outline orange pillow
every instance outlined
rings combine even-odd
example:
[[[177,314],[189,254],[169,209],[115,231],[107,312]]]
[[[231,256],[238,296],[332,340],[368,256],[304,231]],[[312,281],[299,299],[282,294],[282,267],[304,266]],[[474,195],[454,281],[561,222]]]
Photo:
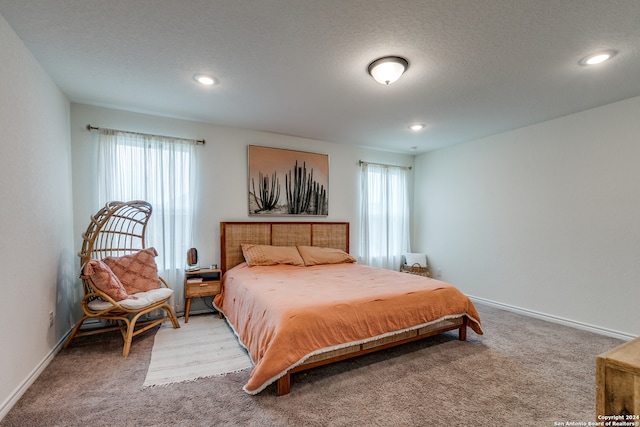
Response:
[[[279,246],[265,245],[241,244],[242,250],[245,260],[249,266],[265,266],[281,264],[288,264],[298,266],[304,266],[304,263],[295,246]]]
[[[116,301],[120,301],[128,298],[129,296],[120,281],[109,267],[103,262],[99,260],[91,260],[85,265],[83,273],[89,276],[94,285],[100,290]]]
[[[339,249],[310,246],[296,246],[303,260],[305,265],[309,266],[327,264],[350,263],[356,262],[356,259],[347,253]]]
[[[154,259],[158,254],[154,248],[148,248],[139,251],[135,254],[118,257],[107,257],[102,260],[113,272],[121,282],[128,294],[133,294],[163,287],[158,275],[157,266]]]

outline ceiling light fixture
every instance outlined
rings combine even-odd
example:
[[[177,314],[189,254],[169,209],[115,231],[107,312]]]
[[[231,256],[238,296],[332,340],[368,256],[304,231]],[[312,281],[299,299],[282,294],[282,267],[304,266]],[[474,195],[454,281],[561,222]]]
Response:
[[[606,51],[601,51],[587,56],[583,58],[579,61],[579,64],[584,66],[593,65],[599,64],[608,60],[615,56],[618,52],[614,50],[604,50]]]
[[[382,84],[388,85],[398,80],[407,69],[409,64],[407,60],[401,57],[393,56],[379,58],[368,65],[368,73],[378,82]]]
[[[206,86],[212,85],[215,83],[215,79],[212,77],[207,75],[201,74],[197,74],[193,77],[196,82],[197,82],[203,85],[208,85]]]
[[[425,126],[424,124],[414,124],[409,126],[409,129],[413,131],[417,131],[421,130],[426,127]]]

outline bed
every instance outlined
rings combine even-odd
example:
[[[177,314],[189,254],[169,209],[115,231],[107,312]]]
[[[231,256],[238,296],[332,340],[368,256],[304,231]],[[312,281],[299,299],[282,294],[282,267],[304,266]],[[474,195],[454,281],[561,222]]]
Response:
[[[254,364],[249,380],[243,388],[248,394],[257,394],[275,381],[278,396],[290,393],[291,374],[457,329],[461,340],[466,340],[467,326],[479,334],[483,334],[478,314],[471,301],[453,286],[439,280],[360,265],[349,254],[349,222],[221,222],[221,247],[222,291],[214,299],[214,305],[226,318],[241,343],[247,350]],[[277,254],[278,262],[272,265],[272,251]]]

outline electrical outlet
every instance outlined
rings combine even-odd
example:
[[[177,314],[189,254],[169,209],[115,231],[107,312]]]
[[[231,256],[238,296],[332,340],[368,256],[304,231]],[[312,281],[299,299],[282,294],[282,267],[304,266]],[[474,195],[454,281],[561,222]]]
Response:
[[[441,278],[442,276],[442,269],[440,268],[439,267],[436,271],[436,276],[437,278]]]
[[[50,312],[49,313],[49,327],[52,327],[54,324],[54,312],[52,311]]]

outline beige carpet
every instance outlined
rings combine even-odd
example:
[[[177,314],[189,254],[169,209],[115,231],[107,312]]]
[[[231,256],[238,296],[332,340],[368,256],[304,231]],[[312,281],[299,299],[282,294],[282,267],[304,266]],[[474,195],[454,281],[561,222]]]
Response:
[[[195,380],[199,378],[212,377],[251,368],[252,364],[245,350],[239,345],[237,340],[227,323],[216,315],[210,314],[190,317],[189,322],[185,324],[183,318],[180,319],[181,328],[175,330],[169,322],[165,322],[156,334],[152,351],[151,360],[144,383],[143,388]]]
[[[595,363],[597,355],[621,344],[620,340],[498,309],[488,305],[477,304],[485,335],[468,334],[468,342],[458,341],[456,333],[449,333],[292,375],[291,394],[278,397],[274,383],[256,397],[241,390],[249,376],[249,370],[174,384],[170,386],[142,388],[157,328],[141,334],[134,339],[129,357],[122,357],[122,338],[119,331],[79,338],[68,348],[61,351],[0,423],[0,427],[139,427],[143,426],[234,427],[350,427],[355,426],[380,427],[493,427],[497,426],[548,427],[570,422],[595,422]],[[191,329],[193,316],[183,330]]]

